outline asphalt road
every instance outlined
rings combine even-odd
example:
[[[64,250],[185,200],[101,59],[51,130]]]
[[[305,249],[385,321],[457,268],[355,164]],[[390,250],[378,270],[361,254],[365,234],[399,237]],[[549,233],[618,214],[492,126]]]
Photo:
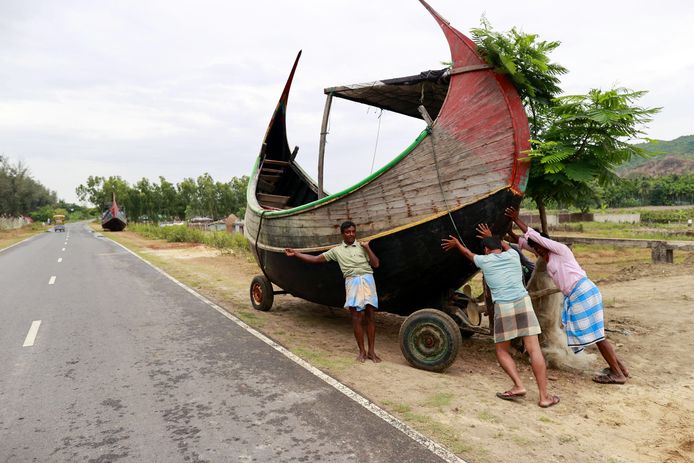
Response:
[[[113,462],[117,461],[162,462],[434,462],[443,461],[421,445],[308,372],[112,242],[95,236],[81,224],[68,224],[66,233],[47,233],[0,253],[0,462]]]

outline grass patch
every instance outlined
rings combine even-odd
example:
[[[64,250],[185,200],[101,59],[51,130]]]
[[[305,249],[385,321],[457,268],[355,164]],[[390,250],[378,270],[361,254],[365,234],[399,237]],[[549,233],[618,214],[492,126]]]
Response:
[[[383,400],[383,405],[387,407],[393,412],[400,414],[406,414],[411,412],[411,408],[408,404],[394,402],[387,400]]]
[[[498,422],[498,418],[494,415],[486,411],[482,411],[478,413],[478,418],[479,420],[491,423],[496,423]]]
[[[434,420],[428,416],[419,414],[410,411],[402,414],[403,419],[418,430],[432,436],[451,451],[457,454],[475,452],[478,454],[486,452],[485,450],[478,447],[474,448],[470,445],[465,443],[460,437],[457,430],[453,427]]]
[[[231,234],[226,232],[210,231],[205,231],[198,229],[190,228],[185,225],[177,225],[162,227],[152,224],[144,224],[132,223],[128,225],[128,230],[150,239],[159,239],[171,242],[200,243],[218,249],[223,253],[244,252],[248,252],[248,242],[244,235],[237,233]]]
[[[525,437],[515,435],[513,436],[512,437],[512,441],[516,444],[520,446],[527,446],[532,444],[531,440]]]
[[[297,347],[290,350],[294,353],[318,368],[335,371],[339,371],[348,368],[354,364],[354,360],[346,357],[334,355],[333,353],[325,354],[325,353],[301,347]]]
[[[38,223],[34,223],[20,228],[7,230],[0,230],[0,250],[8,247],[32,236],[43,232],[50,228]]]
[[[670,240],[690,240],[694,239],[692,235],[687,235],[688,227],[682,224],[652,223],[645,223],[643,222],[639,224],[626,224],[591,222],[581,222],[573,225],[580,225],[581,233],[590,236],[609,238],[649,239]],[[556,233],[561,234],[561,230]]]
[[[236,316],[246,323],[251,326],[260,328],[264,326],[265,320],[259,318],[257,314],[253,312],[249,311],[239,311],[235,313]]]
[[[454,395],[450,393],[437,393],[426,400],[426,405],[433,407],[441,407],[450,405]]]

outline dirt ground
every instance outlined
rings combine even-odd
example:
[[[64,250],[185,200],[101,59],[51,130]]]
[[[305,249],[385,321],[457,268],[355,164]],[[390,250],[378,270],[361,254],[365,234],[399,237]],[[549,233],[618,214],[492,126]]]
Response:
[[[412,369],[402,357],[398,344],[398,332],[402,317],[380,313],[377,322],[377,350],[384,362],[359,364],[354,360],[356,348],[348,315],[344,310],[315,305],[289,296],[276,296],[272,311],[266,313],[253,310],[249,301],[249,282],[259,269],[248,253],[223,255],[206,247],[150,241],[128,232],[108,234],[182,281],[199,290],[232,313],[355,390],[468,461],[477,462],[516,461],[571,462],[694,462],[694,368],[694,253],[677,252],[675,265],[651,265],[649,250],[580,246],[575,249],[578,259],[601,288],[605,300],[608,334],[620,357],[630,369],[631,377],[625,386],[593,384],[590,375],[604,366],[599,358],[588,372],[549,370],[550,390],[562,397],[559,406],[541,410],[528,361],[517,354],[518,365],[529,392],[525,399],[516,403],[497,400],[494,392],[506,390],[511,384],[495,360],[492,338],[478,335],[465,339],[458,360],[443,374]]]

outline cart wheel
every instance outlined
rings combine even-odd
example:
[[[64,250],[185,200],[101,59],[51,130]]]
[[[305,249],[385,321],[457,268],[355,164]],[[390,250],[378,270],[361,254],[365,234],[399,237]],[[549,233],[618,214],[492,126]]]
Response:
[[[448,368],[456,359],[462,342],[460,329],[450,316],[439,310],[431,309],[422,309],[409,316],[401,326],[399,334],[400,347],[404,357],[413,367],[430,371],[441,372]]]
[[[253,306],[256,310],[263,311],[268,311],[271,309],[274,299],[274,294],[271,282],[263,275],[258,275],[253,278],[250,287],[250,299]]]

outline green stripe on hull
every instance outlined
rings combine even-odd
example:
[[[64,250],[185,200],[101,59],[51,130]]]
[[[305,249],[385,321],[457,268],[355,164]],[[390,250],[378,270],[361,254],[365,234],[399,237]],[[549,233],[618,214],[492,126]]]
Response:
[[[255,191],[251,191],[254,182],[250,182],[247,194],[249,208],[258,215],[263,214],[266,218],[287,216],[302,212],[339,199],[357,190],[375,179],[390,169],[413,151],[429,134],[429,130],[425,129],[403,152],[380,169],[356,184],[344,190],[326,197],[289,209],[277,211],[266,211],[256,206],[257,201],[250,201],[251,198],[255,196]],[[250,177],[254,179],[260,164],[260,155],[256,161],[254,168]]]

